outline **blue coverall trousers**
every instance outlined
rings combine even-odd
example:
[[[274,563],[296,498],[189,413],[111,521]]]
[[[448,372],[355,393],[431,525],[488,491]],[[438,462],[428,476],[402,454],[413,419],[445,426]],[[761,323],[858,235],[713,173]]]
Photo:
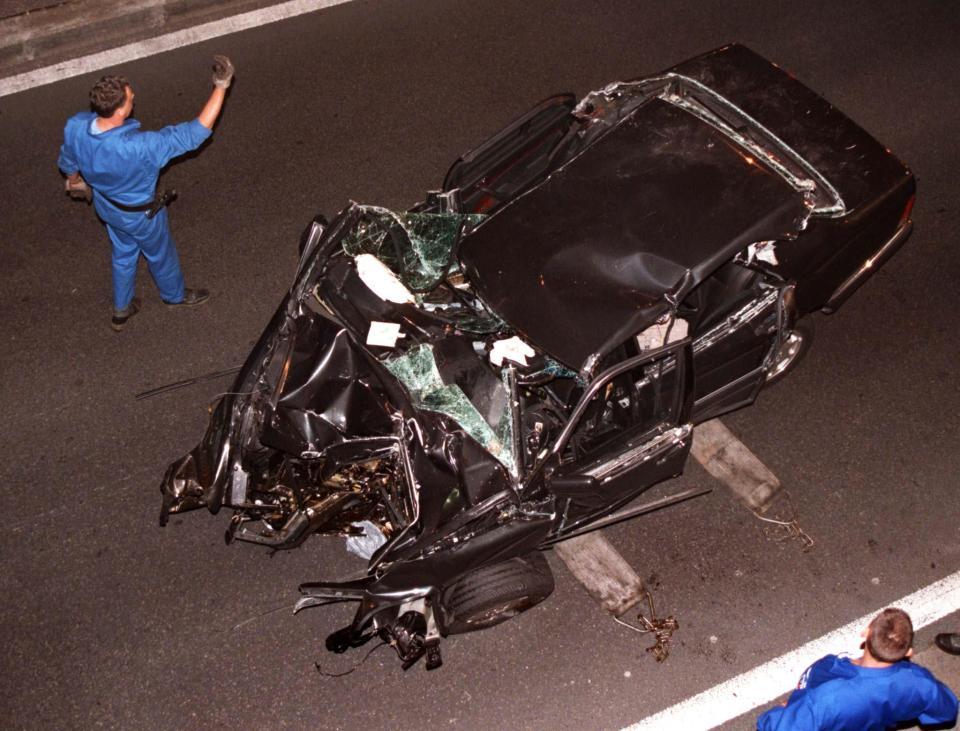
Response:
[[[134,286],[139,254],[143,253],[152,277],[164,302],[173,303],[182,302],[184,295],[184,282],[175,245],[168,224],[167,212],[164,207],[152,218],[147,218],[144,213],[125,213],[120,216],[111,215],[105,223],[112,246],[112,264],[114,307],[119,312],[128,307],[134,295]]]

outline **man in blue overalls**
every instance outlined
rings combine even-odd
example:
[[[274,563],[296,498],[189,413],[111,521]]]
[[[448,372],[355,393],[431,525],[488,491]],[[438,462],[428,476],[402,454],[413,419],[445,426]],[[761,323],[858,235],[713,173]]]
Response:
[[[67,121],[57,166],[66,176],[66,191],[73,197],[92,197],[96,211],[106,226],[112,245],[112,264],[114,299],[111,327],[119,332],[140,308],[140,300],[133,295],[138,257],[143,254],[164,303],[173,306],[200,305],[210,297],[207,290],[185,288],[174,242],[170,232],[165,205],[173,196],[165,192],[158,198],[155,190],[160,171],[171,159],[198,148],[211,134],[233,76],[233,66],[226,56],[215,56],[213,91],[196,119],[153,131],[140,131],[140,122],[130,118],[134,104],[134,91],[124,77],[103,76],[90,90],[91,112],[80,112]]]

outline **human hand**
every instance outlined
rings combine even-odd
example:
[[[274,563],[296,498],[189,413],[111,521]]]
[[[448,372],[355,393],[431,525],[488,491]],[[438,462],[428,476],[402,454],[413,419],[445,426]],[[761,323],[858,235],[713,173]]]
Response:
[[[77,175],[74,177],[68,177],[65,181],[65,191],[73,200],[83,200],[90,202],[92,198],[92,192],[90,188],[86,183],[81,176]]]
[[[235,67],[226,55],[213,55],[214,63],[213,67],[214,71],[212,79],[213,83],[217,88],[226,89],[230,86],[235,71]]]

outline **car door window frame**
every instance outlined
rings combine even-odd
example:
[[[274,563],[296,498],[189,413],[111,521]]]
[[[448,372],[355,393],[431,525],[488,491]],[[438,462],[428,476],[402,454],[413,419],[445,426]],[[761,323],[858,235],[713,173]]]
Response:
[[[559,462],[583,415],[593,398],[615,378],[625,373],[649,363],[668,358],[672,355],[675,357],[675,368],[679,368],[674,397],[674,403],[670,413],[674,414],[672,426],[685,423],[688,419],[692,403],[692,340],[688,337],[660,348],[631,357],[603,371],[589,384],[573,410],[564,428],[555,443],[547,459],[554,458]]]

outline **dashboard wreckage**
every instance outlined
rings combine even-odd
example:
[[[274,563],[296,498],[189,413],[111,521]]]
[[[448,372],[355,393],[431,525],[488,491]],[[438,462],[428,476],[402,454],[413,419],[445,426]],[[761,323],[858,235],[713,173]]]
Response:
[[[696,424],[752,402],[764,386],[788,373],[810,343],[809,313],[834,311],[905,242],[911,231],[915,178],[886,148],[795,78],[743,46],[731,44],[651,77],[615,83],[577,100],[571,95],[553,96],[453,164],[440,191],[404,213],[352,203],[328,224],[319,216],[304,234],[296,279],[230,389],[217,403],[201,444],[170,466],[162,482],[162,525],[170,515],[198,508],[233,510],[226,538],[282,549],[294,548],[312,534],[340,534],[370,562],[360,579],[301,584],[298,608],[351,599],[359,604],[353,623],[327,637],[327,649],[340,653],[378,634],[393,645],[406,668],[425,655],[428,670],[440,664],[440,637],[490,627],[545,600],[555,583],[541,549],[629,514],[631,501],[650,486],[682,473]]]

